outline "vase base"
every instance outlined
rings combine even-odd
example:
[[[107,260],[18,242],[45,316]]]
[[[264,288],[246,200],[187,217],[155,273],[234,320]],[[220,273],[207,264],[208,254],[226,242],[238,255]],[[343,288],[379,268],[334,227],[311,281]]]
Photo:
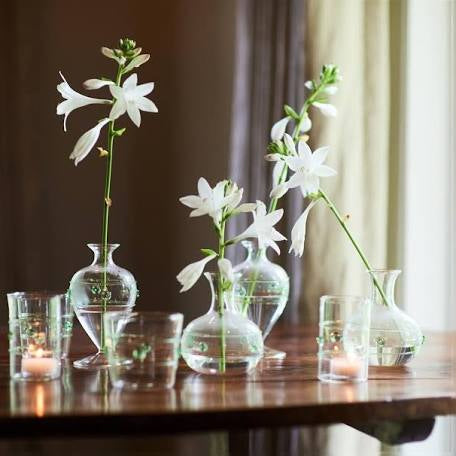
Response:
[[[263,359],[267,359],[268,360],[274,359],[278,360],[285,359],[287,355],[286,352],[278,350],[265,346],[264,345],[264,350]]]
[[[103,353],[99,352],[97,353],[72,362],[75,368],[89,370],[97,370],[104,369],[109,367],[108,361]]]

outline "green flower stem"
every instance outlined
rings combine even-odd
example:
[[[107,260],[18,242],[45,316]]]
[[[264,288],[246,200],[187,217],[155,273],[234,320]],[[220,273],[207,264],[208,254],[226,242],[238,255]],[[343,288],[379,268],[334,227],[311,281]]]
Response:
[[[220,353],[219,368],[220,372],[224,373],[226,369],[226,347],[224,310],[224,290],[222,277],[220,271],[218,273],[218,307],[217,311],[218,311],[221,322],[220,346]],[[222,220],[219,227],[218,232],[219,241],[218,250],[218,258],[223,259],[225,255],[225,231],[226,221],[225,214],[222,214]]]
[[[107,270],[106,272],[108,257],[108,244],[109,218],[111,202],[110,196],[111,192],[112,171],[113,161],[113,153],[114,139],[116,135],[114,125],[115,127],[115,121],[111,120],[108,125],[108,144],[107,151],[108,153],[106,166],[105,183],[103,207],[102,238],[103,280],[102,286],[103,298],[103,315],[106,311],[107,307]],[[101,350],[104,354],[105,351],[105,342],[104,319],[102,315],[100,331]],[[115,81],[116,85],[120,85],[122,75],[123,65],[119,65]]]
[[[335,216],[341,226],[347,235],[368,271],[372,271],[372,268],[367,259],[356,240],[354,238],[333,202],[332,202],[324,191],[320,189],[319,194],[323,200],[324,200],[328,207]],[[388,300],[385,294],[383,289],[380,285],[376,277],[372,275],[373,282],[378,291],[381,296],[384,303],[387,307],[389,305]]]

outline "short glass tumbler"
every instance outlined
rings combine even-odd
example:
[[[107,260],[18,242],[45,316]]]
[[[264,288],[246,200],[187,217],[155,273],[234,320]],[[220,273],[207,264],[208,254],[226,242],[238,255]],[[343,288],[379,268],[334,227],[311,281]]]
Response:
[[[368,376],[369,331],[370,321],[370,300],[364,297],[348,296],[321,296],[320,301],[319,335],[317,339],[319,348],[318,355],[318,379],[325,382],[357,382],[366,381]]]
[[[67,294],[63,292],[37,291],[32,291],[28,292],[14,292],[6,294],[9,308],[10,335],[12,336],[18,331],[17,306],[18,300],[22,298],[31,299],[52,299],[60,302],[61,326],[61,358],[64,359],[68,358],[70,348],[73,326],[74,312]]]
[[[65,295],[42,293],[20,293],[8,295],[9,309],[10,375],[14,380],[35,381],[44,381],[59,378],[61,373],[62,325],[62,300],[66,299]]]
[[[114,387],[130,390],[168,389],[174,386],[179,356],[179,347],[183,321],[183,315],[179,313],[153,312],[107,312],[104,316],[106,332],[106,348],[109,365],[109,371],[111,382]]]

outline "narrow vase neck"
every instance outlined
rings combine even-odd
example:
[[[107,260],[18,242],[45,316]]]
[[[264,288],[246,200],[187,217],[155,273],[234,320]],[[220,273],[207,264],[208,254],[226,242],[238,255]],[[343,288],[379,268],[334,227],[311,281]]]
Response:
[[[107,244],[106,249],[106,254],[104,251],[103,244],[88,244],[88,246],[92,251],[94,255],[92,265],[97,265],[104,266],[106,257],[106,264],[114,264],[112,256],[114,251],[119,247],[119,244]]]
[[[220,299],[218,283],[218,274],[214,273],[206,273],[205,276],[209,283],[210,288],[211,292],[211,302],[209,310],[209,313],[214,311],[217,312],[220,310]],[[223,309],[228,309],[228,305],[230,297],[232,292],[227,290],[221,293],[223,301]]]
[[[388,306],[392,307],[396,307],[395,300],[395,287],[396,281],[398,277],[401,272],[400,270],[373,270],[369,272],[370,278],[371,298],[373,304],[378,304],[385,305],[384,300],[379,291],[376,284],[382,289],[387,301]],[[375,284],[374,278],[377,282]]]
[[[261,249],[259,248],[257,240],[246,240],[242,242],[242,244],[245,248],[247,251],[247,256],[246,261],[252,261],[267,260],[266,252],[266,248]]]

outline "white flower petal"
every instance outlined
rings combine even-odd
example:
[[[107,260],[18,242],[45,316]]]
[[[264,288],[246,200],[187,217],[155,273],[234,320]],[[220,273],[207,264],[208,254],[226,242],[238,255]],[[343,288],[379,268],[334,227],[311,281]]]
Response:
[[[99,122],[96,126],[86,132],[80,137],[75,146],[69,158],[75,160],[75,166],[86,157],[91,150],[94,146],[99,137],[101,129],[109,122],[110,118],[105,118]]]
[[[87,79],[83,84],[84,88],[88,90],[96,90],[105,86],[114,85],[116,84],[113,81],[97,79]]]
[[[256,203],[244,203],[242,204],[236,208],[235,212],[237,213],[246,212],[250,212],[255,210],[257,206]]]
[[[289,188],[287,184],[288,183],[283,183],[274,188],[273,189],[270,194],[270,197],[273,198],[280,198],[286,194]]]
[[[225,258],[218,260],[218,268],[223,278],[231,283],[235,282],[234,281],[234,276],[233,269],[231,261]]]
[[[288,151],[292,155],[297,155],[296,151],[295,144],[292,138],[289,134],[285,133],[283,139]]]
[[[137,85],[137,80],[138,78],[136,73],[134,73],[128,77],[124,82],[122,86],[123,89],[134,89]]]
[[[288,123],[291,119],[291,118],[287,116],[287,117],[281,119],[275,123],[272,127],[270,135],[271,135],[271,140],[276,141],[281,140],[285,132]]]
[[[282,175],[283,170],[286,165],[287,164],[281,161],[277,161],[273,169],[273,173],[272,180],[273,187],[276,187],[279,183],[280,178]]]
[[[148,54],[142,54],[133,58],[123,70],[124,74],[132,70],[133,69],[138,67],[145,63],[150,59],[150,55]]]
[[[337,173],[334,169],[326,165],[319,165],[319,166],[315,168],[313,172],[316,176],[323,177],[330,177],[336,175]]]
[[[136,102],[137,107],[141,110],[143,111],[150,112],[158,112],[158,110],[155,104],[149,99],[145,97],[139,97]]]
[[[304,211],[298,219],[294,225],[291,232],[291,237],[292,243],[289,252],[293,252],[297,256],[302,257],[304,251],[304,247],[306,234],[306,225],[308,216],[311,209],[316,204],[317,200],[312,200],[308,205]]]
[[[141,118],[140,111],[136,104],[131,102],[127,102],[127,112],[130,118],[134,124],[138,127],[140,127],[141,122]]]
[[[300,132],[303,133],[307,132],[312,128],[312,124],[311,120],[308,115],[306,115],[300,124]]]
[[[184,205],[191,208],[198,208],[201,202],[201,198],[197,196],[193,195],[188,195],[190,196],[186,196],[179,198],[179,201]]]
[[[331,104],[326,103],[314,102],[313,105],[314,106],[320,110],[322,114],[326,116],[333,117],[337,116],[337,111],[336,107]]]
[[[312,163],[313,167],[315,167],[321,165],[326,159],[329,152],[329,148],[330,147],[327,146],[316,149],[312,155]]]
[[[109,117],[111,120],[115,120],[125,113],[127,109],[127,105],[123,99],[119,98],[120,99],[117,99],[112,108],[110,112]]]
[[[309,80],[304,83],[306,84],[304,84],[307,89],[312,90],[313,90],[313,82],[310,80]]]
[[[143,97],[149,94],[153,91],[154,87],[154,84],[155,83],[152,82],[148,83],[142,84],[132,89],[132,96],[135,97]]]
[[[200,260],[196,262],[190,264],[183,269],[176,277],[179,282],[182,286],[180,293],[184,292],[190,289],[197,281],[203,272],[205,267],[207,263],[214,259],[217,255],[211,255]]]

